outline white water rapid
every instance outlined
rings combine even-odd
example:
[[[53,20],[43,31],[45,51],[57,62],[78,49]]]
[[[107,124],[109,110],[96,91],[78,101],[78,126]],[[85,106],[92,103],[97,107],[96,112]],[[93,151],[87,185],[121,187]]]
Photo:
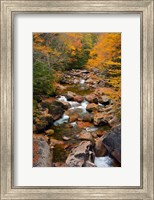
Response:
[[[94,162],[97,167],[112,167],[113,160],[108,156],[103,156],[105,157],[95,157],[95,158]]]
[[[80,79],[80,83],[82,86],[85,82],[85,80],[84,79]]]
[[[59,96],[61,97],[57,98],[57,100],[65,102],[68,102],[71,106],[72,107],[67,110],[77,109],[81,109],[82,111],[82,113],[86,113],[87,111],[86,112],[86,107],[88,103],[85,99],[83,102],[79,103],[75,101],[68,101],[65,96]],[[69,116],[65,114],[63,114],[63,116],[59,119],[54,122],[55,127],[56,126],[60,125],[64,123],[67,123],[69,118]],[[74,126],[76,125],[76,122],[72,123],[71,122],[72,126]]]

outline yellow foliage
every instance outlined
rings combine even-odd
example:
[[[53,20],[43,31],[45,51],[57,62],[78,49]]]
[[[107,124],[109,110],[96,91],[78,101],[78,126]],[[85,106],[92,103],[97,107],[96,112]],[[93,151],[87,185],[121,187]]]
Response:
[[[99,39],[97,43],[91,51],[90,54],[90,58],[86,66],[88,67],[86,68],[91,68],[96,67],[102,69],[104,68],[102,67],[106,67],[110,65],[120,65],[120,63],[115,60],[117,60],[121,59],[121,34],[119,33],[105,33],[99,35]]]

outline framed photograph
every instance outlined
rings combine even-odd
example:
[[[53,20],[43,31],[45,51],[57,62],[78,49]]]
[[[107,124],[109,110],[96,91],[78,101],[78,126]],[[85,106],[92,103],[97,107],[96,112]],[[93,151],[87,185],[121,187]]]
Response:
[[[131,1],[118,0],[114,1],[60,1],[32,1],[1,1],[1,164],[1,199],[43,199],[123,199],[154,200],[153,179],[154,162],[153,157],[153,73],[153,38],[153,0]]]

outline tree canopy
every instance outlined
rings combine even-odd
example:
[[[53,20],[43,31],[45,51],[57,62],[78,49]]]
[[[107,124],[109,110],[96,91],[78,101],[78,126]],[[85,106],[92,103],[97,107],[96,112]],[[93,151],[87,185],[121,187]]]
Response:
[[[121,33],[34,33],[33,36],[33,82],[34,98],[39,95],[52,95],[54,92],[54,88],[53,84],[57,76],[58,71],[61,72],[66,70],[75,69],[87,68],[89,69],[94,68],[98,68],[103,71],[107,70],[106,71],[109,77],[112,76],[116,77],[120,75],[121,59]]]

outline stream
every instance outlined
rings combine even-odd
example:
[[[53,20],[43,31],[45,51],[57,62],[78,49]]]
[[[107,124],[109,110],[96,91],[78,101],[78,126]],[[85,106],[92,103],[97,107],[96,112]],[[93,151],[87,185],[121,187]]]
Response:
[[[75,101],[68,101],[65,96],[61,96],[63,95],[60,96],[56,99],[63,102],[67,102],[72,106],[67,110],[73,110],[79,112],[80,115],[84,114],[89,113],[86,109],[88,103],[84,98],[83,102],[79,103]],[[69,123],[69,117],[65,112],[62,117],[54,122],[54,126],[56,127],[60,127],[62,132],[64,131],[63,129],[67,130],[65,128],[66,123],[67,124],[70,124],[72,126],[72,130],[73,129],[77,128],[77,123],[75,122]],[[97,167],[112,167],[113,160],[108,156],[103,156],[105,157],[95,157],[95,158],[94,162]],[[97,130],[103,128],[101,127],[99,128],[95,126],[91,126],[89,127],[85,127],[84,129],[89,132],[93,132]],[[80,82],[80,84],[84,84],[84,80],[81,79]],[[102,106],[101,103],[100,106]],[[70,136],[70,134],[67,135]]]

